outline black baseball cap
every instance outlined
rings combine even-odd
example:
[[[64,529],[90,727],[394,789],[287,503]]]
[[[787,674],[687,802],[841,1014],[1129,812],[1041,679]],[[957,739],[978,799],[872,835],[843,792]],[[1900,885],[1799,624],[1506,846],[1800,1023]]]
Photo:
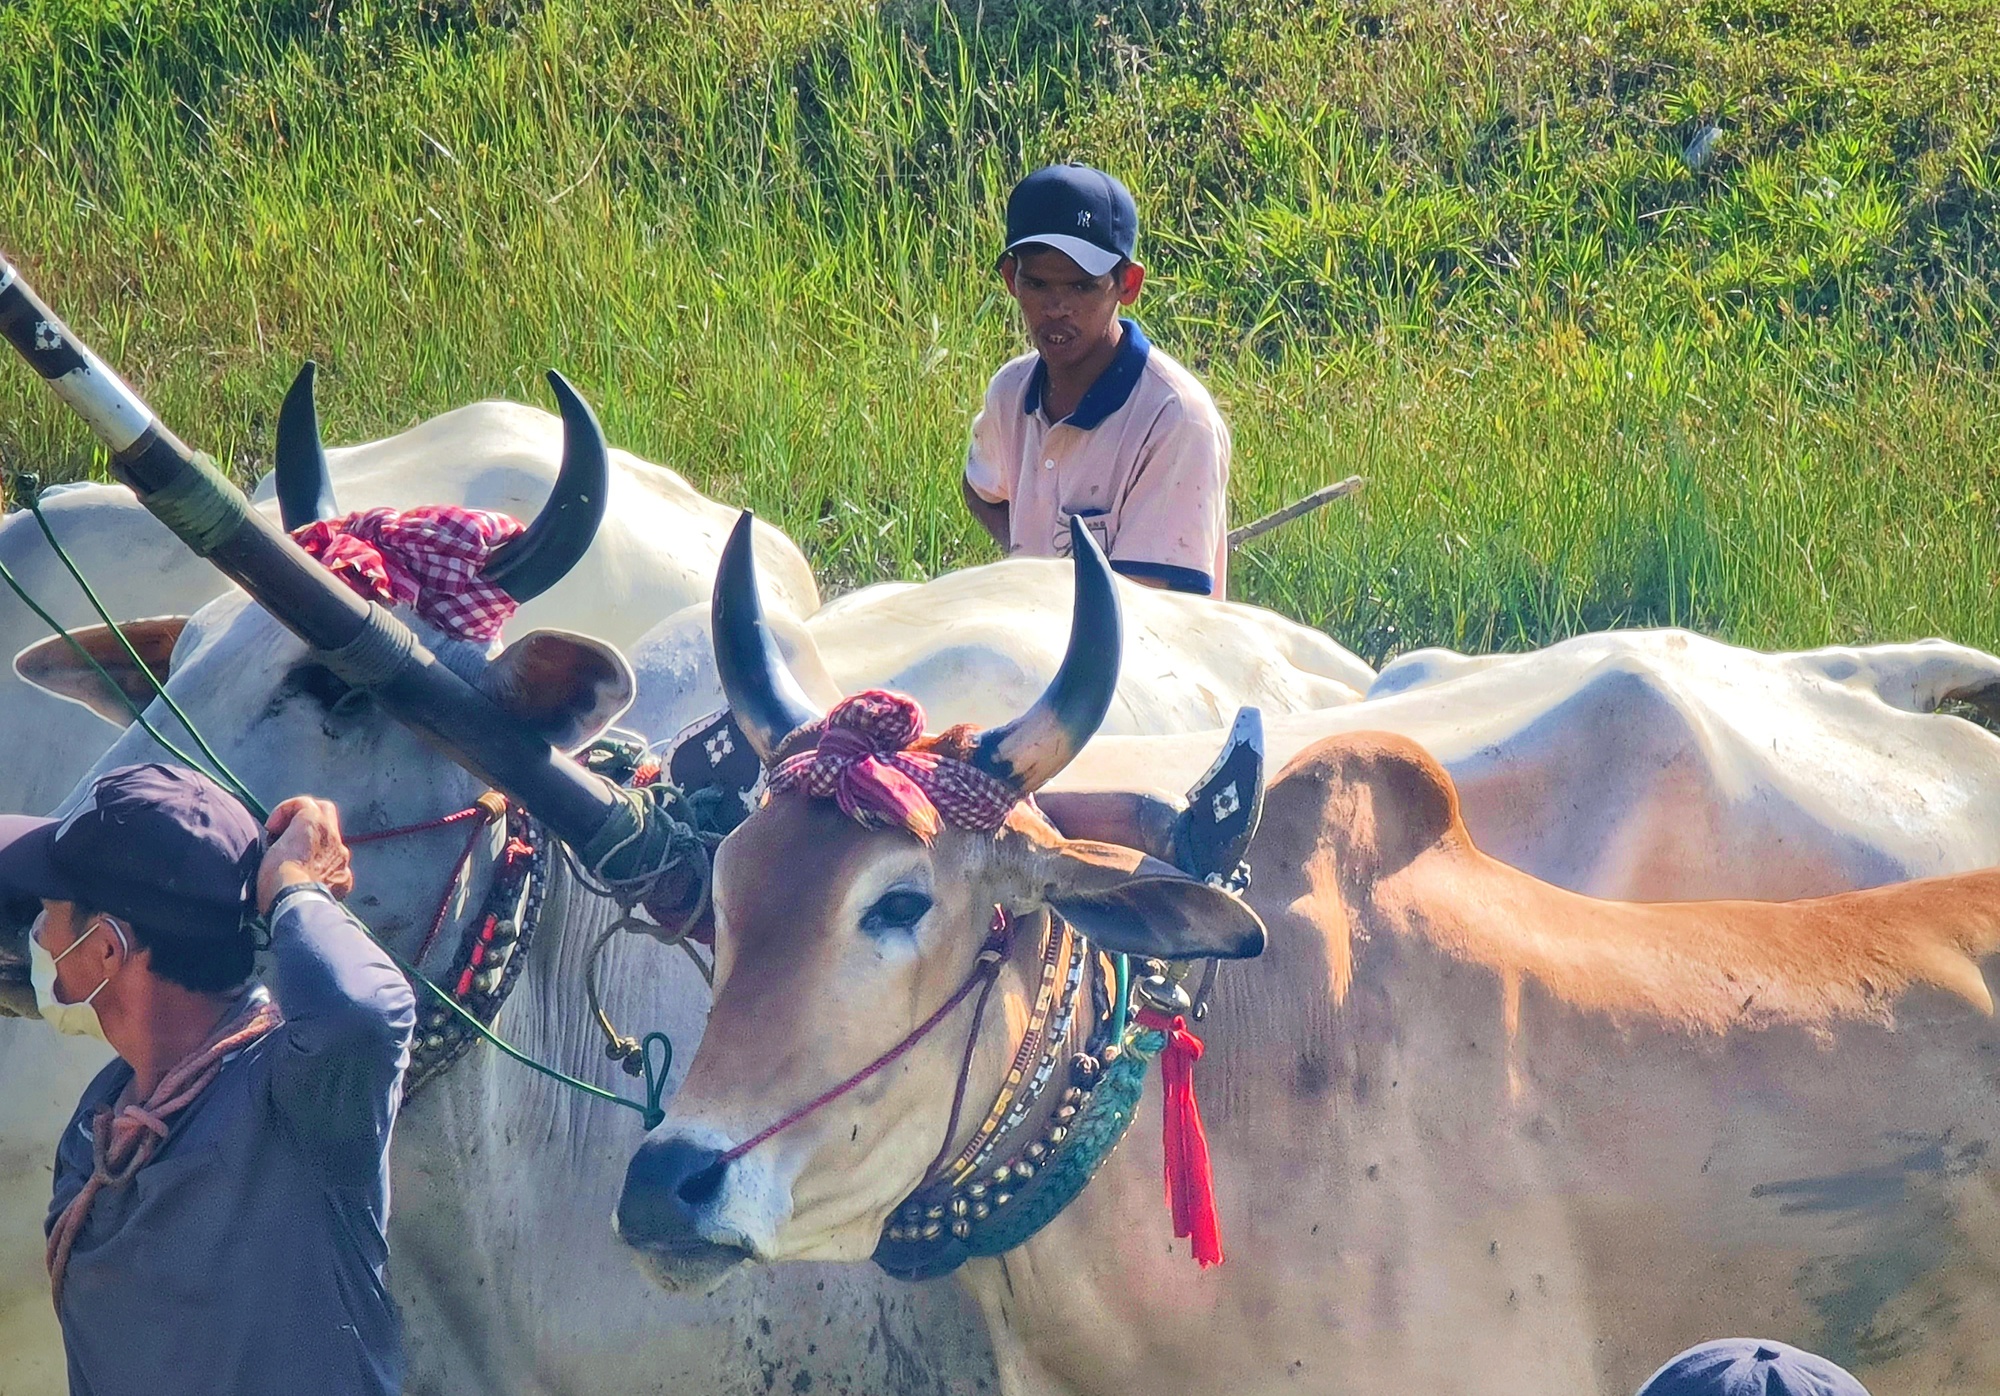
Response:
[[[1841,1367],[1820,1356],[1778,1341],[1739,1338],[1719,1340],[1694,1347],[1672,1359],[1642,1387],[1637,1396],[1869,1396],[1862,1384]]]
[[[208,776],[179,767],[150,762],[116,769],[97,780],[79,807],[61,819],[0,815],[0,899],[80,901],[162,935],[222,940],[238,933],[254,900],[255,880],[265,846],[263,829],[245,807]]]
[[[1136,255],[1138,220],[1136,206],[1127,188],[1110,174],[1078,163],[1048,166],[1025,177],[1011,192],[1007,208],[1005,257],[1029,245],[1046,246],[1070,256],[1089,276],[1101,276]]]

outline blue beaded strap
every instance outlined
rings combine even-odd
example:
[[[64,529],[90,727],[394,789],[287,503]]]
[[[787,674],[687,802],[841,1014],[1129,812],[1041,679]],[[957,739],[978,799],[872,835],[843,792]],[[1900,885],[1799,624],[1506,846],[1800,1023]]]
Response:
[[[996,1256],[1022,1245],[1045,1227],[1082,1193],[1131,1127],[1150,1064],[1167,1045],[1164,1032],[1135,1026],[1127,1030],[1124,1046],[1102,1070],[1068,1126],[1066,1136],[1028,1176],[984,1184],[982,1216],[965,1192],[941,1187],[919,1195],[899,1209],[899,1216],[924,1219],[927,1236],[892,1241],[887,1227],[872,1259],[891,1277],[911,1281],[935,1278],[953,1272],[969,1259]],[[960,1238],[950,1229],[954,1220],[966,1226],[967,1234]]]

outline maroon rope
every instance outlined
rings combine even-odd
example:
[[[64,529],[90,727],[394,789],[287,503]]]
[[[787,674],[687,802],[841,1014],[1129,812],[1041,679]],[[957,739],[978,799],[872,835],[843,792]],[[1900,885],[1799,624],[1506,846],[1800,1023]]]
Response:
[[[984,983],[990,988],[1005,960],[1012,925],[997,906],[993,927],[982,948],[973,974],[929,1017],[902,1040],[860,1070],[721,1155],[709,1168],[717,1170],[727,1167],[770,1138],[824,1108],[899,1059],[935,1030],[962,1001]]]
[[[418,823],[365,833],[345,835],[345,840],[350,846],[382,841],[392,838],[448,827],[483,814],[487,814],[489,823],[493,817],[489,805],[476,804],[441,817]]]
[[[416,954],[414,963],[421,964],[429,955],[448,915],[451,897],[472,857],[482,833],[505,814],[507,806],[504,799],[489,793],[467,808],[427,821],[349,836],[346,841],[350,846],[384,841],[393,838],[446,828],[474,818],[480,821],[470,832],[459,855],[452,865],[438,900],[431,924]]]

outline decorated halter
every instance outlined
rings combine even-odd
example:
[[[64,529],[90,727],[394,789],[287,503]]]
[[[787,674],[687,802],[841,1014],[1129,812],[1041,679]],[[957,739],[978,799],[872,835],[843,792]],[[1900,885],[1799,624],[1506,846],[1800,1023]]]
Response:
[[[840,1098],[901,1058],[944,1023],[967,998],[977,996],[942,1144],[919,1184],[885,1225],[873,1259],[889,1274],[911,1281],[944,1275],[973,1257],[997,1255],[1025,1243],[1079,1195],[1121,1140],[1133,1120],[1149,1062],[1162,1056],[1166,1087],[1164,1121],[1168,1197],[1177,1237],[1190,1238],[1196,1261],[1205,1268],[1223,1259],[1206,1140],[1193,1091],[1192,1068],[1203,1049],[1182,1018],[1144,1001],[1128,1019],[1124,972],[1100,969],[1101,1005],[1083,1051],[1068,1057],[1062,1096],[1024,1143],[1021,1132],[1059,1070],[1089,966],[1101,958],[1063,919],[1051,912],[1033,1010],[997,1097],[967,1144],[953,1151],[972,1062],[990,996],[1011,949],[1015,923],[998,905],[973,972],[924,1022],[865,1067],[731,1148],[713,1166],[720,1169]],[[945,824],[974,833],[996,833],[1024,798],[1013,786],[951,754],[961,730],[927,737],[921,704],[903,694],[871,689],[842,701],[825,718],[787,741],[816,743],[776,762],[769,776],[768,794],[830,799],[865,828],[903,828],[929,844]]]

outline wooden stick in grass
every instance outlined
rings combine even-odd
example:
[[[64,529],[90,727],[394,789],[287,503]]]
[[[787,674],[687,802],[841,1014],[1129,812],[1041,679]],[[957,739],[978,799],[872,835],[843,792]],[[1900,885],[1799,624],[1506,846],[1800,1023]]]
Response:
[[[1357,493],[1364,484],[1363,477],[1356,475],[1323,487],[1287,506],[1231,531],[1228,536],[1229,548],[1234,549],[1257,537],[1341,498]]]

